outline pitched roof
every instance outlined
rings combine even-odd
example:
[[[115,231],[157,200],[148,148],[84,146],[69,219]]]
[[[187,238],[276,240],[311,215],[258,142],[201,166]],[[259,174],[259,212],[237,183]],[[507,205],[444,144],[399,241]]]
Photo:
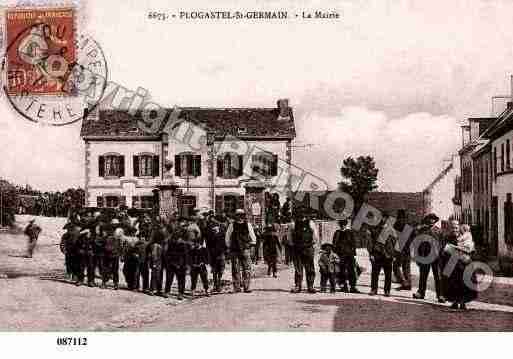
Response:
[[[216,138],[222,138],[226,136],[233,136],[241,138],[276,138],[291,139],[295,137],[295,130],[293,112],[289,107],[289,116],[279,118],[280,110],[276,108],[211,108],[185,107],[180,109],[180,113],[178,118],[192,123],[203,128],[208,132],[213,132]],[[156,136],[145,132],[136,124],[142,117],[140,111],[132,116],[128,112],[119,110],[100,110],[98,116],[90,116],[82,122],[81,135],[84,138],[153,138]],[[162,122],[161,131],[164,127],[173,109],[167,109],[166,120]]]

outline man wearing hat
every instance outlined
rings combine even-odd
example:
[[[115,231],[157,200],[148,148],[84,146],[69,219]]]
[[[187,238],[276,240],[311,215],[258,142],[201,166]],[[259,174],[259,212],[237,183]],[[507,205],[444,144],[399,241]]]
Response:
[[[244,210],[238,208],[235,213],[235,218],[234,222],[230,223],[226,232],[226,243],[231,255],[233,291],[236,293],[240,292],[241,276],[241,269],[242,271],[242,284],[245,293],[250,293],[251,275],[252,268],[251,257],[251,247],[256,244],[256,237],[252,225],[246,220]]]
[[[300,293],[302,289],[303,276],[303,272],[305,272],[308,292],[312,294],[316,292],[314,288],[315,275],[314,256],[315,255],[314,246],[318,241],[317,231],[314,224],[305,214],[303,210],[298,209],[292,231],[292,242],[294,253],[294,258],[293,258],[295,273],[295,286],[292,290],[292,293]]]
[[[347,228],[348,220],[343,219],[338,221],[339,227],[335,232],[333,236],[333,245],[335,253],[337,254],[340,260],[339,284],[342,285],[344,292],[359,293],[359,291],[356,287],[357,278],[356,267],[356,236],[353,230],[349,228]],[[350,288],[348,287],[347,282],[349,282]]]
[[[419,267],[419,284],[418,291],[412,295],[414,299],[424,299],[427,286],[427,281],[430,270],[432,270],[435,283],[435,287],[437,298],[439,303],[445,303],[445,299],[442,294],[441,290],[440,269],[440,261],[439,254],[441,251],[441,240],[440,233],[437,227],[435,226],[439,219],[435,214],[432,213],[427,215],[423,218],[422,223],[416,230],[413,243],[418,242],[418,247],[414,254],[415,255],[415,259]]]

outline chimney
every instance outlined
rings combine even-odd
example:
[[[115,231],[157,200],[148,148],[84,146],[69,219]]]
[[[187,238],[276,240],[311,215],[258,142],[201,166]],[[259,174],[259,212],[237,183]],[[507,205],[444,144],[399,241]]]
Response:
[[[290,111],[289,104],[289,100],[287,99],[279,99],[277,102],[277,106],[280,112],[279,115],[280,118],[284,118],[289,117]]]

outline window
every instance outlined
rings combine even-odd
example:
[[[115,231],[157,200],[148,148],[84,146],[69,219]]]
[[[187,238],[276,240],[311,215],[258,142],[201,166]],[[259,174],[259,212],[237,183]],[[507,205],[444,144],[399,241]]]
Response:
[[[133,156],[133,161],[134,177],[158,177],[159,175],[160,160],[158,155],[148,154],[142,154]]]
[[[484,171],[484,177],[485,191],[488,192],[488,161],[485,162]]]
[[[106,196],[105,199],[106,207],[111,208],[115,208],[119,206],[120,204],[120,198],[117,196]]]
[[[504,158],[504,143],[502,143],[501,146],[501,163],[500,168],[501,172],[504,172],[504,167],[505,163]]]
[[[223,206],[225,213],[234,214],[237,208],[237,197],[233,195],[225,195],[223,199]]]
[[[240,208],[244,209],[244,195],[239,195],[235,193],[227,193],[222,195],[216,195],[215,202],[215,209],[216,213],[224,213],[231,216],[235,214],[236,209],[240,209]]]
[[[141,196],[141,208],[149,209],[153,208],[154,204],[154,197],[152,196]]]
[[[98,208],[102,208],[104,205],[103,197],[102,196],[98,196],[97,199],[97,206]]]
[[[122,177],[125,175],[124,156],[116,154],[106,154],[108,155],[99,156],[99,161],[98,165],[99,171],[99,177]]]
[[[243,156],[232,152],[228,152],[218,156],[217,161],[217,176],[224,178],[236,178],[243,175]]]
[[[509,170],[511,168],[510,163],[510,140],[508,139],[506,143],[506,169]]]
[[[507,198],[505,203],[504,204],[504,237],[505,243],[512,244],[513,242],[513,204],[512,202],[511,193],[507,193]]]
[[[175,176],[187,177],[191,176],[194,177],[201,176],[201,155],[198,155],[190,153],[181,153],[175,156]]]
[[[252,156],[252,168],[254,173],[261,176],[268,177],[277,176],[277,156],[269,152],[260,152]]]
[[[494,180],[497,175],[497,152],[496,148],[494,148],[493,153],[493,170],[492,168],[493,172]]]
[[[152,209],[154,206],[154,197],[151,195],[148,195],[144,196],[133,196],[132,199],[132,208]]]

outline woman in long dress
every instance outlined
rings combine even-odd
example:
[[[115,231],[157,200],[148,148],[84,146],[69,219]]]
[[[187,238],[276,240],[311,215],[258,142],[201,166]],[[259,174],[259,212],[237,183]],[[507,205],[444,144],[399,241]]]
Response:
[[[470,231],[470,227],[466,224],[461,225],[461,235],[457,238],[456,245],[449,244],[445,250],[445,254],[448,260],[452,256],[457,256],[457,262],[454,268],[447,278],[446,299],[454,304],[450,308],[466,310],[466,303],[467,303],[477,298],[477,293],[476,289],[477,281],[474,273],[470,278],[471,283],[465,283],[464,273],[466,268],[472,261],[471,257],[475,250],[474,243]]]

